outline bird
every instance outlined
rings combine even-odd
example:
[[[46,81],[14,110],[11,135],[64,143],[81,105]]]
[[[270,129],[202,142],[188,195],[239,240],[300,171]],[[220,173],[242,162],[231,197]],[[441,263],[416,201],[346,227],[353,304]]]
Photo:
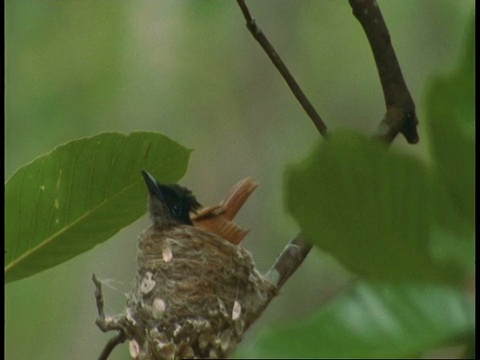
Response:
[[[158,226],[170,224],[173,225],[192,225],[196,227],[216,234],[233,244],[239,244],[245,237],[249,231],[240,227],[232,221],[235,216],[244,204],[252,192],[258,187],[258,183],[248,177],[235,184],[225,198],[221,201],[219,205],[205,207],[200,210],[197,210],[202,207],[190,190],[177,184],[159,184],[153,176],[144,170],[141,171],[149,192],[149,211],[152,222]]]
[[[148,190],[148,207],[151,223],[138,237],[137,271],[132,289],[127,296],[127,313],[133,330],[129,330],[130,348],[141,354],[147,354],[147,358],[202,358],[225,357],[241,339],[245,328],[249,326],[254,316],[277,291],[276,287],[257,270],[250,253],[239,244],[248,232],[231,221],[258,184],[249,178],[238,182],[219,205],[203,208],[191,191],[179,184],[161,184],[148,172],[143,169],[142,174]]]

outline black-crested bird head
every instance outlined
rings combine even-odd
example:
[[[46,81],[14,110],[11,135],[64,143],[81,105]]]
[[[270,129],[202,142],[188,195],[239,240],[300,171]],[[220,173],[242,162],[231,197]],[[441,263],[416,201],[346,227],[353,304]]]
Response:
[[[142,170],[142,174],[148,189],[149,195],[148,205],[150,216],[155,225],[164,226],[187,225],[193,225],[189,213],[194,211],[201,207],[192,192],[186,188],[175,184],[162,184],[156,181],[154,177],[146,171]]]

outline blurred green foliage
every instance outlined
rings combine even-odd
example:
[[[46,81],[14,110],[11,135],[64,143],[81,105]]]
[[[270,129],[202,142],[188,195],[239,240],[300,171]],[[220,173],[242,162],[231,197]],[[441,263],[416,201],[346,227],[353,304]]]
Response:
[[[21,166],[62,143],[101,132],[159,131],[188,147],[195,149],[183,184],[192,189],[203,204],[216,204],[237,180],[249,175],[262,183],[239,217],[239,223],[252,229],[245,245],[252,251],[260,269],[267,269],[286,243],[299,230],[282,206],[282,174],[286,164],[304,157],[318,138],[315,130],[271,64],[244,26],[244,20],[235,2],[212,1],[206,2],[169,0],[141,2],[51,1],[21,2],[8,0],[5,4],[5,87],[6,91],[5,170],[7,179]],[[251,11],[330,128],[355,128],[370,134],[384,113],[381,89],[368,43],[347,2],[271,0],[251,3]],[[50,270],[6,286],[5,353],[6,359],[75,359],[96,358],[110,335],[104,335],[93,325],[96,313],[91,272],[109,280],[110,289],[106,288],[106,309],[109,314],[120,313],[135,270],[136,237],[146,223],[145,218],[88,253]],[[425,108],[421,98],[429,75],[451,68],[461,49],[461,40],[475,4],[470,0],[404,0],[400,6],[396,1],[379,1],[407,82],[416,102],[421,126],[421,144],[415,147],[407,147],[401,138],[394,144],[427,159],[425,149],[428,139],[422,130]],[[249,348],[260,330],[279,320],[284,321],[308,314],[321,305],[350,276],[325,253],[313,251],[258,322],[246,335],[242,348]],[[111,359],[128,359],[127,349],[123,347],[114,351]]]
[[[356,284],[355,288],[306,318],[287,326],[281,326],[270,332],[264,332],[251,353],[245,353],[246,357],[263,358],[374,358],[386,359],[391,358],[415,357],[440,344],[448,344],[457,337],[469,334],[474,326],[474,314],[470,305],[458,289],[430,284],[404,284],[399,286],[390,284],[366,284],[361,282]]]
[[[452,207],[451,203],[441,203],[438,198],[441,191],[424,165],[417,159],[394,150],[387,151],[385,144],[374,143],[371,139],[352,132],[332,132],[328,142],[320,143],[303,162],[288,169],[286,173],[286,193],[287,207],[309,239],[322,249],[330,253],[351,271],[367,279],[394,282],[434,281],[438,282],[453,281],[451,268],[444,268],[435,262],[431,253],[433,230],[440,221],[435,214],[447,207]]]
[[[465,49],[453,74],[447,77],[443,75],[433,77],[427,92],[427,123],[431,141],[433,166],[428,167],[417,159],[373,142],[368,138],[353,132],[330,132],[329,141],[319,143],[305,160],[287,169],[285,187],[287,207],[306,235],[315,245],[331,254],[355,274],[370,282],[367,286],[357,283],[307,320],[265,333],[248,356],[303,357],[377,357],[381,358],[415,356],[452,342],[466,346],[475,330],[474,309],[462,287],[473,277],[474,258],[465,254],[474,249],[475,219],[474,213],[475,176],[474,151],[475,142],[474,109],[474,19],[463,43]],[[443,286],[450,281],[451,287]]]
[[[433,78],[427,93],[427,125],[431,140],[431,149],[434,160],[435,169],[438,177],[445,187],[444,191],[454,204],[456,209],[465,219],[471,227],[475,227],[475,75],[474,71],[475,49],[475,39],[474,18],[470,22],[469,34],[465,41],[464,50],[459,57],[459,64],[453,73]]]

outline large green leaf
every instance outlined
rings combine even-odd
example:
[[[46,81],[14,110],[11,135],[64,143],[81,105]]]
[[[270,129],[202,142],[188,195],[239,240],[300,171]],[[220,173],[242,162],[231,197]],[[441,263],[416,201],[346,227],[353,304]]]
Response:
[[[89,138],[73,141],[57,148],[18,170],[7,182],[5,188],[6,205],[5,210],[6,233],[5,276],[7,282],[27,277],[68,260],[88,250],[106,240],[146,212],[146,195],[140,170],[145,169],[152,172],[160,181],[175,182],[182,177],[186,170],[190,151],[162,135],[157,133],[137,132],[127,136],[116,133],[105,133]]]
[[[457,210],[469,224],[472,232],[475,227],[475,76],[474,72],[475,46],[474,22],[473,18],[465,43],[461,59],[456,70],[450,76],[438,76],[432,79],[427,94],[427,115],[426,122],[430,137],[430,143],[435,164],[435,168],[439,178],[445,186],[445,191]]]
[[[287,207],[311,241],[334,256],[349,269],[371,279],[384,280],[432,280],[439,281],[450,280],[451,275],[458,275],[457,270],[452,268],[448,271],[432,260],[430,244],[436,216],[447,205],[438,197],[438,189],[424,165],[416,158],[389,150],[384,146],[358,134],[332,133],[330,141],[319,144],[308,158],[298,165],[290,167],[286,173]]]
[[[249,357],[260,358],[264,357],[275,358],[389,358],[416,357],[422,352],[443,345],[450,340],[464,338],[474,331],[474,310],[458,290],[446,286],[424,285],[369,285],[360,283],[350,292],[336,299],[315,314],[292,325],[277,326],[262,335],[248,354],[241,354],[244,358]]]

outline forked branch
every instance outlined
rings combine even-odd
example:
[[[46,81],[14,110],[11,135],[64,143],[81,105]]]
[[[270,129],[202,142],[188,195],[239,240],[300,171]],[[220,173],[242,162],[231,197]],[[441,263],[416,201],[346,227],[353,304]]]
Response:
[[[415,105],[407,87],[392,45],[389,33],[378,5],[375,0],[349,0],[355,16],[363,27],[371,46],[381,82],[387,109],[385,117],[380,124],[378,132],[375,137],[389,144],[393,141],[398,133],[402,133],[409,143],[417,143],[419,138],[416,128],[418,122],[415,112]],[[255,39],[262,47],[289,86],[293,93],[324,138],[327,134],[327,127],[301,89],[271,44],[255,22],[244,0],[237,0],[246,21],[247,28]],[[280,288],[302,263],[310,251],[312,246],[302,234],[298,234],[295,238],[290,241],[267,273],[269,280]]]

